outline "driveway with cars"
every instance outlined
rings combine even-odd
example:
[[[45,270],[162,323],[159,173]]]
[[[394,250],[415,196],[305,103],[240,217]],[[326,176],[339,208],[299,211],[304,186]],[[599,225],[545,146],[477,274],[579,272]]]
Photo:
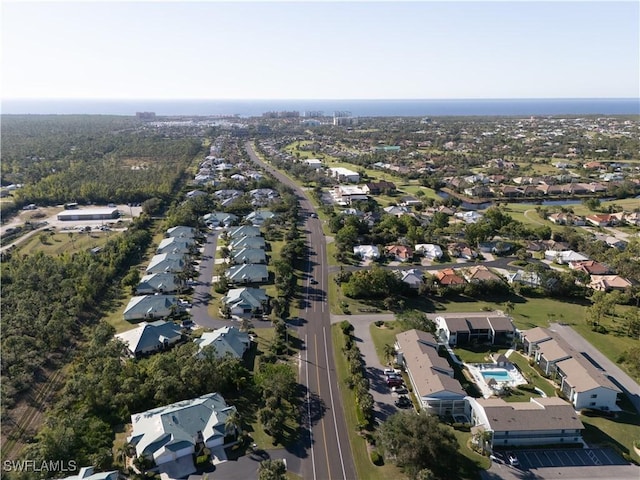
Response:
[[[331,323],[337,323],[346,319],[354,326],[354,330],[353,334],[356,342],[360,350],[365,365],[367,375],[370,381],[370,393],[372,394],[374,401],[375,418],[377,422],[384,422],[388,416],[398,411],[398,408],[394,405],[394,401],[398,399],[398,394],[392,394],[391,389],[387,384],[383,369],[388,368],[380,363],[375,348],[370,331],[370,325],[377,320],[394,320],[396,315],[390,314],[379,314],[377,315],[347,315],[349,316],[335,315],[331,315]]]

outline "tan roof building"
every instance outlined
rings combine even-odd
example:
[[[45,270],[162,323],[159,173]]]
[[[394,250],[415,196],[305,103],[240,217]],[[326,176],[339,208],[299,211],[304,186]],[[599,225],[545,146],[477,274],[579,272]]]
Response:
[[[453,378],[454,372],[447,360],[438,354],[439,346],[432,334],[414,329],[396,335],[396,345],[401,363],[405,366],[414,391],[423,409],[431,413],[441,415],[464,414],[466,403],[465,399],[466,393],[462,388],[459,382]]]

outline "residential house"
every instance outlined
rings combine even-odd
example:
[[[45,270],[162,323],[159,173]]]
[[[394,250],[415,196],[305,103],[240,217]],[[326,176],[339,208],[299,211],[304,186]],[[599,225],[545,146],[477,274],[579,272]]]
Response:
[[[358,173],[343,167],[330,167],[328,170],[329,175],[334,178],[335,178],[339,181],[343,182],[358,183],[360,179],[360,175]]]
[[[311,168],[317,170],[323,167],[322,161],[316,158],[310,158],[305,160],[304,159],[304,163]]]
[[[222,212],[216,212],[214,211],[203,216],[203,220],[209,228],[224,227],[229,227],[238,223],[239,218],[236,215],[228,213]]]
[[[526,446],[570,444],[577,444],[582,442],[582,433],[584,427],[572,405],[557,397],[539,398],[531,398],[529,402],[508,402],[499,398],[491,398],[487,399],[467,397],[471,413],[471,419],[476,431],[491,432],[490,449]]]
[[[482,215],[475,211],[467,211],[465,212],[458,212],[454,214],[455,217],[460,219],[464,221],[465,223],[470,224],[474,224],[478,222],[482,217]]]
[[[259,236],[247,236],[243,237],[234,238],[229,244],[229,248],[233,251],[238,251],[246,248],[251,249],[265,249],[265,241],[263,237]]]
[[[373,245],[357,245],[353,247],[353,254],[363,259],[368,260],[378,259],[380,255],[378,247]]]
[[[165,236],[170,237],[176,237],[181,238],[194,239],[196,234],[196,230],[194,228],[185,226],[175,226],[167,229]]]
[[[232,264],[266,264],[267,262],[266,255],[264,250],[260,248],[253,249],[249,248],[245,248],[232,252],[231,259]]]
[[[226,271],[225,275],[230,283],[237,284],[262,283],[268,281],[268,271],[266,265],[250,264],[242,264],[233,266]]]
[[[410,270],[398,271],[397,272],[403,282],[409,285],[413,289],[418,289],[423,283],[423,275],[421,271],[416,269],[408,269]]]
[[[585,221],[584,217],[574,215],[570,213],[559,212],[548,215],[547,219],[553,223],[559,225],[568,225],[583,226],[585,225]]]
[[[180,280],[172,273],[156,273],[143,276],[136,287],[136,293],[140,295],[155,294],[157,293],[166,294],[174,293],[180,290],[181,286]]]
[[[228,233],[229,237],[234,240],[244,237],[258,237],[262,235],[259,228],[255,226],[250,226],[244,225],[238,227],[232,228]]]
[[[396,192],[396,185],[392,182],[383,180],[376,182],[369,182],[364,185],[363,190],[367,193],[373,195],[378,195],[382,193],[390,194]]]
[[[172,295],[144,295],[132,297],[124,311],[124,320],[133,320],[149,318],[159,318],[169,316],[176,307],[177,303],[177,298]]]
[[[545,374],[553,378],[558,384],[563,394],[573,405],[575,409],[590,408],[609,410],[619,410],[616,404],[617,396],[621,391],[602,371],[595,367],[591,360],[587,358],[570,344],[560,337],[556,337],[551,330],[540,327],[535,328],[521,332],[525,352],[529,355]]]
[[[443,252],[440,246],[436,244],[415,244],[415,252],[422,255],[426,258],[432,260],[439,259],[443,256]]]
[[[390,245],[385,247],[385,254],[392,257],[395,261],[406,262],[412,260],[413,256],[413,249],[410,247],[402,245]]]
[[[535,288],[542,286],[542,281],[539,274],[533,271],[518,270],[518,271],[514,273],[510,273],[507,277],[507,282],[510,284],[518,283],[524,285]]]
[[[170,478],[185,478],[197,471],[193,462],[197,448],[205,447],[212,451],[225,445],[225,439],[230,433],[226,424],[228,416],[236,414],[236,407],[227,405],[223,397],[217,393],[210,393],[200,397],[171,404],[131,415],[132,433],[126,440],[135,447],[137,456],[152,459],[159,470]]]
[[[335,187],[331,193],[332,197],[337,204],[344,206],[349,205],[354,201],[364,201],[369,198],[364,189],[359,186],[351,185],[339,185]]]
[[[445,358],[439,356],[439,346],[437,340],[429,333],[414,329],[396,335],[396,342],[395,346],[398,353],[398,360],[406,369],[414,393],[422,409],[428,413],[442,416],[449,415],[464,414],[466,409],[465,391],[454,377],[454,371]]]
[[[245,220],[249,221],[253,226],[260,227],[264,224],[265,221],[273,218],[276,216],[273,212],[266,210],[259,211],[254,211],[250,213],[246,216]]]
[[[241,331],[237,328],[232,326],[226,326],[215,330],[211,332],[204,332],[200,338],[194,339],[194,341],[198,346],[198,356],[202,357],[206,354],[202,351],[208,347],[212,347],[214,351],[214,355],[218,358],[222,358],[229,356],[238,359],[242,359],[246,351],[250,348],[251,340],[248,333]]]
[[[504,316],[488,316],[485,314],[469,314],[463,317],[459,316],[440,316],[436,317],[435,322],[438,329],[439,338],[453,346],[463,345],[473,343],[485,343],[510,345],[513,341],[516,330],[510,317]]]
[[[400,205],[409,207],[422,205],[422,201],[415,197],[411,196],[403,196],[400,200]]]
[[[261,188],[259,189],[255,189],[248,192],[251,199],[251,204],[257,207],[262,206],[266,206],[274,200],[279,197],[279,193],[275,190],[267,188]]]
[[[616,404],[618,396],[622,391],[616,386],[599,370],[589,362],[581,362],[573,357],[556,363],[556,382],[560,385],[560,389],[565,397],[571,402],[576,410],[586,408],[610,410],[617,409]]]
[[[156,254],[163,254],[165,253],[183,255],[188,255],[193,247],[192,247],[195,243],[191,240],[179,237],[169,237],[163,239],[159,244],[156,250]]]
[[[184,254],[164,253],[155,255],[150,260],[149,264],[145,270],[146,274],[161,273],[177,273],[183,271],[187,265],[186,258]]]
[[[470,283],[476,283],[488,281],[502,281],[501,277],[490,270],[490,269],[483,265],[477,265],[469,268],[461,269],[461,271],[466,281]]]
[[[581,271],[590,275],[606,275],[612,273],[610,268],[606,265],[593,260],[585,260],[581,261],[574,261],[569,263],[569,268],[574,270]]]
[[[569,264],[572,262],[576,262],[590,260],[587,256],[573,251],[573,250],[560,251],[554,250],[546,250],[545,253],[545,259],[560,264]]]
[[[449,269],[444,269],[436,273],[436,279],[439,285],[444,286],[461,285],[466,283],[465,279],[461,276],[457,274],[455,270],[451,268],[447,268]]]
[[[256,288],[244,287],[246,288],[237,288],[231,289],[227,292],[226,296],[221,299],[222,303],[228,307],[231,315],[242,317],[262,315],[268,307],[269,299],[264,289]]]
[[[591,275],[591,280],[588,286],[594,290],[601,291],[624,290],[632,286],[632,283],[628,280],[624,278],[617,275]]]
[[[83,467],[79,469],[78,474],[70,476],[60,479],[61,480],[119,480],[119,472],[116,470],[112,471],[100,472],[95,472],[95,466],[89,466],[87,467]]]
[[[398,217],[402,217],[400,216],[411,214],[411,210],[410,207],[406,206],[401,206],[391,205],[393,206],[384,207],[383,210],[385,213]]]
[[[197,198],[198,197],[207,196],[207,193],[203,191],[199,190],[194,190],[187,192],[186,197],[189,199]]]
[[[163,320],[158,320],[153,322],[142,322],[135,328],[115,335],[115,337],[126,345],[131,355],[136,357],[157,352],[166,349],[180,341],[183,337],[179,326],[172,322],[168,322]]]
[[[619,220],[617,216],[613,214],[593,214],[591,215],[587,215],[585,218],[587,222],[594,226],[599,227],[613,226],[618,224]]]
[[[456,242],[447,245],[447,249],[448,253],[451,257],[458,258],[462,258],[466,260],[472,260],[477,257],[477,253],[469,247],[466,243]]]

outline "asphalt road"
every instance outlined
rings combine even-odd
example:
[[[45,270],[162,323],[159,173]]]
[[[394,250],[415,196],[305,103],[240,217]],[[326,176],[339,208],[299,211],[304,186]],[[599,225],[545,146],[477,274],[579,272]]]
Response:
[[[298,335],[304,341],[305,347],[302,353],[299,381],[307,388],[306,417],[309,436],[300,452],[302,459],[302,478],[310,480],[343,479],[348,480],[357,478],[349,441],[340,394],[340,386],[337,381],[331,340],[330,319],[328,300],[328,266],[325,239],[320,221],[309,216],[315,209],[302,190],[291,180],[260,160],[254,152],[251,143],[247,142],[245,147],[251,159],[273,175],[277,179],[295,190],[299,199],[301,215],[305,217],[304,227],[309,247],[309,255],[305,275],[304,301],[299,316]]]

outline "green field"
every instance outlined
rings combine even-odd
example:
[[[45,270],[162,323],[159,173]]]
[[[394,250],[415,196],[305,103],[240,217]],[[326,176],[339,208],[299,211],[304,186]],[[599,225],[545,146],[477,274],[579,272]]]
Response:
[[[103,246],[111,236],[118,235],[118,232],[112,232],[92,231],[88,233],[70,232],[71,234],[63,232],[44,231],[40,233],[36,233],[16,247],[21,254],[30,254],[38,252],[54,255],[77,252]]]

